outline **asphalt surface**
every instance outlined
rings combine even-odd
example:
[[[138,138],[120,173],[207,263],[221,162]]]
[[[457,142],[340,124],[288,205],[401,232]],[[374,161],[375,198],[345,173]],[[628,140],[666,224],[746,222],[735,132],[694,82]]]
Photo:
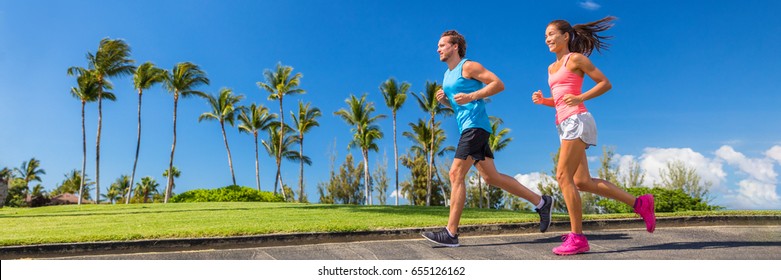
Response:
[[[194,240],[185,240],[174,243],[164,240],[157,240],[124,244],[105,242],[94,244],[71,244],[67,246],[24,246],[0,248],[0,259],[136,260],[450,260],[546,260],[555,259],[608,260],[781,260],[781,223],[779,217],[726,217],[690,218],[659,219],[656,231],[652,234],[645,231],[641,223],[636,220],[596,221],[584,224],[591,250],[586,254],[564,257],[554,255],[550,250],[561,243],[560,237],[568,228],[566,223],[555,224],[548,233],[533,233],[535,228],[530,224],[481,226],[465,227],[460,238],[461,246],[457,248],[439,246],[418,236],[423,229],[342,234],[318,234],[272,235],[250,238]]]

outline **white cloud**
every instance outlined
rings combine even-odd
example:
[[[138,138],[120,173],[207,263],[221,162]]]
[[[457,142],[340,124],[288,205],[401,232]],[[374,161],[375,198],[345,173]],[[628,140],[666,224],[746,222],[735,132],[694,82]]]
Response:
[[[398,196],[401,198],[396,190],[394,190],[389,196],[390,198],[394,198]],[[401,192],[400,190],[399,192]]]
[[[743,209],[777,209],[781,208],[781,199],[776,191],[777,179],[778,174],[774,171],[774,160],[781,163],[781,147],[775,145],[765,152],[765,158],[750,158],[741,153],[736,151],[730,146],[725,145],[719,148],[716,152],[717,157],[722,159],[732,166],[737,166],[740,171],[746,174],[749,178],[743,180],[738,183],[738,188],[735,195],[730,195],[727,200],[734,204],[732,208]]]
[[[633,162],[637,162],[637,159],[632,155],[625,155],[615,154],[613,164],[616,164],[619,172],[621,174],[628,174],[629,171]]]
[[[781,200],[776,192],[776,188],[775,184],[767,183],[751,179],[747,179],[739,182],[739,186],[738,195],[733,199],[734,208],[741,209],[777,209],[781,208]]]
[[[736,166],[742,171],[750,175],[750,177],[760,182],[775,184],[777,175],[773,168],[773,161],[769,158],[760,159],[754,158],[748,158],[743,154],[736,151],[730,146],[721,146],[716,152],[716,155],[731,165]],[[770,153],[774,150],[770,149],[766,154]]]
[[[538,183],[543,183],[547,180],[555,183],[557,181],[550,176],[546,174],[537,172],[534,172],[529,174],[517,174],[513,177],[520,183],[539,195],[541,193],[537,187]]]
[[[602,6],[591,0],[585,0],[587,1],[583,1],[579,2],[579,6],[584,9],[593,11],[598,9]]]
[[[725,145],[734,146],[738,146],[744,143],[744,141],[743,140],[735,139],[736,140],[732,140],[724,141],[723,144]]]
[[[674,160],[684,162],[687,166],[696,168],[697,172],[703,179],[712,183],[711,195],[719,198],[724,203],[718,203],[734,209],[781,209],[781,198],[776,190],[778,174],[774,170],[775,161],[781,163],[781,146],[774,146],[765,152],[765,158],[750,158],[728,145],[724,145],[714,152],[715,158],[709,158],[689,148],[646,148],[640,159],[641,166],[646,172],[646,183],[660,182],[659,170],[665,168],[667,163]],[[724,163],[736,167],[739,172],[728,174],[732,176],[742,174],[747,177],[736,184],[724,185],[728,175],[723,168]],[[630,156],[620,156],[619,161],[619,168],[626,168]]]
[[[769,158],[775,160],[780,164],[781,164],[781,146],[776,145],[772,147],[764,154]]]
[[[469,187],[476,187],[478,184],[478,179],[480,183],[484,185],[486,184],[485,180],[480,176],[476,174],[472,175],[468,175],[466,179],[466,185]]]
[[[641,167],[646,171],[646,183],[650,185],[661,182],[660,170],[665,169],[668,162],[676,161],[681,161],[689,167],[695,168],[698,175],[704,180],[710,182],[715,186],[718,186],[725,181],[727,175],[723,169],[722,162],[717,159],[710,159],[697,152],[689,148],[644,148],[644,154],[639,158]]]
[[[633,161],[637,162],[646,174],[644,184],[649,187],[661,182],[660,170],[665,169],[668,162],[679,161],[696,170],[697,174],[705,181],[711,182],[710,195],[715,199],[714,204],[725,206],[731,209],[781,209],[781,195],[778,191],[778,174],[775,170],[776,164],[781,164],[781,145],[776,145],[764,152],[764,157],[751,158],[735,150],[732,146],[724,145],[714,152],[712,157],[708,157],[690,148],[645,148],[641,156],[616,154],[612,163],[616,165],[622,174],[626,174]],[[549,180],[555,183],[555,179],[544,173],[535,172],[528,174],[516,174],[514,178],[535,192],[539,192],[536,187],[538,183]],[[732,166],[736,169],[728,169],[729,175],[725,169],[725,165]],[[740,177],[734,178],[738,175],[744,177],[740,182]],[[727,184],[728,175],[730,179]]]

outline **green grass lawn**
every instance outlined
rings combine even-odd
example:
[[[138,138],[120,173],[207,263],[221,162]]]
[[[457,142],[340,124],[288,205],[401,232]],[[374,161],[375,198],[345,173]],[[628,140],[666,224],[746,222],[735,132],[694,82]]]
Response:
[[[310,232],[337,232],[439,226],[446,225],[449,209],[442,207],[388,206],[360,206],[282,203],[171,203],[167,204],[156,204],[56,206],[36,208],[1,208],[0,214],[0,246],[75,242],[169,238],[234,236],[279,233]],[[461,225],[538,222],[538,215],[534,212],[519,212],[466,208],[462,217]],[[781,211],[716,211],[704,212],[661,213],[657,216],[750,215],[781,215]],[[607,215],[585,215],[583,219],[633,218],[635,214],[611,214]],[[567,215],[554,213],[554,220],[568,220]]]

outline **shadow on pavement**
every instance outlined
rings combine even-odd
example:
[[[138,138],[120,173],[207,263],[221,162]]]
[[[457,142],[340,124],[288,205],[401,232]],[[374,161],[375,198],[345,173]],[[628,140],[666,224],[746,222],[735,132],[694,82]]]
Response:
[[[664,251],[675,250],[686,250],[709,249],[729,248],[748,247],[776,247],[781,246],[781,242],[753,242],[731,241],[722,241],[720,242],[678,242],[659,244],[629,248],[618,250],[599,252],[594,252],[594,254],[622,253],[626,252],[647,251],[666,250]]]
[[[498,246],[513,245],[536,244],[543,244],[552,243],[557,244],[561,242],[561,236],[554,236],[552,237],[542,238],[530,241],[522,242],[515,242],[493,243],[482,244],[466,245],[460,245],[460,247],[485,247]],[[618,233],[614,234],[610,234],[588,235],[588,239],[591,241],[596,240],[624,240],[631,239],[628,234],[622,233]],[[431,248],[447,248],[449,247],[443,246],[435,246]]]

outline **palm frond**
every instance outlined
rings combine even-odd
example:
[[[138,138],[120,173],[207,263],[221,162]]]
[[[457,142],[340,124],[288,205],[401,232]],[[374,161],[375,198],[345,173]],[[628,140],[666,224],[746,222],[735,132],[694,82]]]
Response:
[[[143,90],[148,89],[154,85],[163,82],[165,79],[165,74],[166,72],[162,69],[158,68],[151,62],[145,62],[138,67],[135,72],[133,78],[134,87],[138,90]]]
[[[300,72],[291,77],[290,75],[294,69],[289,66],[284,66],[280,63],[278,63],[274,71],[267,69],[264,72],[265,82],[257,82],[258,87],[269,92],[268,100],[278,100],[282,98],[286,95],[301,94],[306,92],[302,89],[298,88],[300,84],[300,80],[303,76]]]
[[[206,76],[206,74],[199,66],[189,62],[182,62],[175,65],[171,72],[166,71],[165,85],[169,92],[180,94],[183,97],[194,95],[204,97],[207,95],[200,91],[195,90],[194,88],[203,85],[209,85],[210,81]]]
[[[135,70],[134,60],[130,59],[131,50],[128,44],[123,39],[117,39],[103,38],[100,43],[98,49],[95,54],[88,53],[89,66],[97,72],[101,80],[104,80],[111,77],[119,77],[132,75]]]

